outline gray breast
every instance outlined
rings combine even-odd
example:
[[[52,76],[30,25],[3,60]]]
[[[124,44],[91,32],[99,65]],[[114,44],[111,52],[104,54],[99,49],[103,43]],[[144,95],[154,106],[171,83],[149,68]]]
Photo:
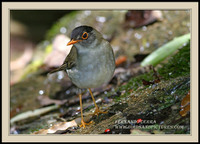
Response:
[[[106,45],[107,46],[101,45],[102,47],[96,48],[95,51],[92,49],[86,49],[78,52],[78,61],[76,66],[69,70],[67,70],[68,75],[72,81],[77,87],[82,88],[93,88],[98,87],[105,83],[106,83],[111,79],[114,72],[115,66],[115,64],[113,52],[111,47]]]

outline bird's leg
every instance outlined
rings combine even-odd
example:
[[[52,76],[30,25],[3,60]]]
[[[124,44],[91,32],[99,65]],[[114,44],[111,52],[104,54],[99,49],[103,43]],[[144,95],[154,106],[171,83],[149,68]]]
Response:
[[[82,94],[79,94],[80,103],[81,113],[81,123],[80,127],[84,127],[85,129],[85,125],[88,125],[92,123],[92,121],[88,122],[90,123],[85,123],[83,118],[82,105]]]
[[[99,113],[106,113],[108,112],[104,112],[99,109],[96,103],[92,92],[90,88],[89,87],[89,91],[93,101],[96,108],[94,114],[95,115],[99,115]]]

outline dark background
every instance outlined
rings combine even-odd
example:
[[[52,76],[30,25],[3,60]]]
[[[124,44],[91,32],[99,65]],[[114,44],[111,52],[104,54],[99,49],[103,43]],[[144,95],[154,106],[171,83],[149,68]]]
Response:
[[[27,37],[33,41],[35,43],[40,42],[38,41],[44,40],[45,33],[46,33],[48,29],[50,29],[53,24],[60,18],[64,15],[68,14],[73,11],[65,10],[11,10],[11,18],[14,20],[19,22],[23,24],[28,28],[28,32]]]

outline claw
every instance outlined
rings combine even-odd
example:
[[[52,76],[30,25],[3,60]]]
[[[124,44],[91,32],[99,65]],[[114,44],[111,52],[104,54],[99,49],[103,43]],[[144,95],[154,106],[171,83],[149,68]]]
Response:
[[[106,111],[104,112],[100,110],[98,109],[100,108],[96,108],[94,113],[93,114],[93,115],[97,115],[97,116],[101,113],[105,114],[109,112]]]
[[[81,121],[81,125],[78,126],[85,128],[86,125],[89,125],[94,122],[92,121],[88,122],[90,123],[85,123],[82,119]]]

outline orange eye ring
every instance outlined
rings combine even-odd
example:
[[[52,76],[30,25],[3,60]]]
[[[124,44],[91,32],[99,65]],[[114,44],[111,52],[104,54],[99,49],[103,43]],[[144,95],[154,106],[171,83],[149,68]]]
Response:
[[[88,33],[86,32],[84,32],[82,36],[82,39],[87,39],[88,37]]]

